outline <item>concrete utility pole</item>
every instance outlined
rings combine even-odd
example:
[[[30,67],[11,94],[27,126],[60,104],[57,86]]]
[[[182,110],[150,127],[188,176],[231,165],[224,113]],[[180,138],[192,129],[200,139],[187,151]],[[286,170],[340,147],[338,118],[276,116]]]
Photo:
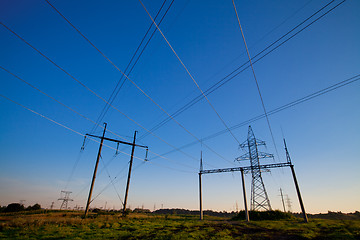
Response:
[[[89,210],[89,207],[91,200],[92,193],[95,181],[97,171],[99,160],[101,156],[101,152],[103,144],[105,132],[106,132],[107,123],[104,123],[104,129],[100,144],[99,148],[96,162],[94,171],[92,180],[91,185],[89,192],[89,194],[86,206],[85,213],[84,217],[86,217]]]

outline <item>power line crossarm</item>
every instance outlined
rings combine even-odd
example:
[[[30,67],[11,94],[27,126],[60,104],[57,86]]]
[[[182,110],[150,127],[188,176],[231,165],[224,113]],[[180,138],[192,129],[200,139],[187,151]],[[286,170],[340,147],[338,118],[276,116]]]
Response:
[[[203,170],[199,172],[202,174],[220,173],[223,172],[232,172],[244,170],[244,171],[248,171],[253,169],[256,167],[248,166],[244,166],[246,167],[242,167],[228,168],[219,169]],[[276,163],[274,164],[270,164],[260,165],[256,168],[264,169],[277,168],[283,167],[287,167],[291,165],[291,163]]]
[[[119,140],[109,138],[105,137],[102,137],[90,134],[86,134],[84,135],[98,138],[102,138],[102,139],[114,142],[121,143],[127,145],[140,147],[144,148],[148,148],[148,146],[138,145],[139,144],[134,144],[127,142],[126,142]]]

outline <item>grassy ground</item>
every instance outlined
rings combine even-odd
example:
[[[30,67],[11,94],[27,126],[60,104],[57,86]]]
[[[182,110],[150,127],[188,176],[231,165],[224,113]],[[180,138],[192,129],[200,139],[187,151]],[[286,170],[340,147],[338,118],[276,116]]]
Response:
[[[130,214],[127,218],[123,218],[118,215],[107,215],[95,214],[91,215],[86,219],[81,219],[81,213],[77,212],[55,212],[43,213],[39,212],[35,214],[0,214],[0,239],[343,239],[360,239],[360,221],[352,220],[327,220],[313,219],[307,224],[302,223],[301,219],[270,221],[255,221],[248,223],[241,221],[231,221],[228,219],[205,216],[205,221],[200,221],[194,216],[151,215],[141,214]]]

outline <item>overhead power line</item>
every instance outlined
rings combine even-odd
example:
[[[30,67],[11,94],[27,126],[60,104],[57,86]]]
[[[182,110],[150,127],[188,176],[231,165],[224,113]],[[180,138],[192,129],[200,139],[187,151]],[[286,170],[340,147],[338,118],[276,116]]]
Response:
[[[75,28],[78,33],[93,47],[111,64],[128,80],[143,94],[161,110],[168,116],[179,126],[190,135],[198,141],[200,142],[200,139],[197,137],[174,118],[151,97],[131,79],[116,65],[98,48],[83,34],[72,24],[70,25],[74,28]],[[83,86],[88,90],[95,94],[98,97],[103,101],[121,113],[125,116],[125,114],[123,113],[106,100],[97,94],[78,80],[68,73],[62,68],[51,60],[38,50],[27,42],[13,31],[2,23],[1,24],[23,41],[30,46],[48,60],[50,61],[56,66]],[[223,156],[218,153],[207,145],[203,145],[207,148],[212,152],[224,160],[232,164],[234,164],[233,162],[228,160]],[[158,26],[154,21],[154,25],[158,28]],[[160,138],[152,133],[150,133],[154,136]],[[196,157],[194,160],[198,161],[197,160]],[[141,126],[141,127],[145,129],[145,128]],[[135,120],[130,119],[133,121]],[[145,130],[148,131],[150,130]]]
[[[346,1],[341,2],[333,7],[305,26],[297,31],[293,34],[287,38],[286,37],[309,20],[315,16],[327,7],[334,1],[330,1],[332,2],[328,3],[289,31],[273,42],[253,57],[253,65],[274,51],[287,42],[319,20],[326,15],[338,7]],[[249,61],[247,61],[235,69],[230,73],[221,79],[203,92],[208,96],[209,95],[227,83],[246,70],[250,67]],[[179,115],[203,99],[203,95],[200,94],[191,100],[176,111],[172,114],[173,118]],[[151,131],[155,131],[160,128],[172,119],[167,117],[159,123],[150,129]],[[148,132],[139,137],[141,139],[147,136]],[[286,39],[281,42],[285,37]],[[280,43],[276,45],[279,41]]]
[[[0,69],[1,69],[12,75],[14,77],[26,84],[37,91],[54,101],[68,109],[74,113],[89,121],[93,123],[95,123],[93,120],[87,117],[75,110],[58,100],[48,94],[44,92],[27,81],[1,66],[0,65]],[[157,153],[150,150],[147,150],[151,153],[157,156],[158,157],[164,158],[164,159],[175,162],[177,164],[188,167],[193,168],[185,164],[177,162],[171,159],[167,158],[164,157]],[[127,139],[108,129],[107,130],[107,131],[124,140],[128,140]],[[101,128],[105,128],[104,127],[100,125]]]
[[[335,90],[355,82],[360,80],[360,74],[359,74],[352,77],[342,81],[310,94],[298,99],[281,106],[269,111],[267,115],[272,115],[274,114],[295,106],[302,103],[306,102],[314,98],[318,97]],[[247,126],[251,123],[259,120],[265,117],[265,116],[266,115],[262,114],[235,125],[229,128],[232,130],[245,126]],[[214,133],[206,137],[202,138],[202,141],[206,141],[219,136],[223,134],[227,133],[227,129],[224,129],[224,130]],[[183,149],[191,146],[198,143],[195,141],[190,143],[189,143],[180,147],[180,149]],[[161,155],[163,156],[171,153],[174,151],[169,151],[163,154]],[[151,158],[150,160],[154,159],[155,158]]]
[[[264,113],[267,123],[271,136],[274,147],[278,157],[280,160],[280,158],[275,141],[272,130],[269,118],[268,117],[268,116],[263,98],[261,92],[260,88],[255,72],[252,62],[251,57],[249,52],[244,34],[240,21],[236,7],[234,0],[232,0],[233,5],[236,15],[239,26],[244,44],[246,49],[246,51],[249,61],[253,75],[256,85],[257,89],[261,102]]]
[[[236,137],[231,131],[223,119],[220,115],[216,110],[204,93],[197,82],[187,68],[174,49],[161,30],[154,20],[141,0],[139,0],[139,1],[150,18],[168,45],[176,57],[187,73],[192,80],[203,96],[207,101],[210,106],[216,114],[223,124],[228,130],[229,132],[238,144],[240,144],[239,140]],[[169,115],[170,117],[172,116],[170,115]]]
[[[128,75],[130,75],[132,71],[138,62],[143,53],[156,32],[156,28],[155,28],[147,41],[141,51],[138,55],[132,66],[128,72],[127,71],[132,62],[139,50],[142,44],[147,36],[153,25],[153,23],[152,22],[147,31],[133,55],[126,68],[124,72]],[[111,101],[108,101],[112,104],[120,91],[125,82],[126,78],[124,80],[124,76],[122,75],[116,86],[113,91],[112,94],[109,99],[112,97]],[[101,122],[104,117],[109,109],[109,105],[105,105],[103,111],[102,115],[99,116],[99,122]],[[172,0],[159,22],[160,25],[171,7],[174,1],[175,0]],[[157,18],[157,17],[161,11],[167,0],[165,0],[162,5],[157,14],[155,18]],[[121,85],[118,89],[117,88],[120,83],[121,81]]]
[[[175,149],[177,149],[177,147],[169,143],[162,138],[157,135],[146,128],[124,113],[114,106],[110,104],[102,97],[88,87],[68,72],[53,61],[39,50],[33,46],[28,42],[8,27],[4,24],[1,21],[0,24],[29,46],[54,65],[62,71],[67,75],[77,82],[86,89],[92,93],[100,99],[111,106],[114,109],[131,121],[152,135],[171,147]],[[211,148],[207,145],[203,145],[205,146],[211,151],[216,154],[220,157],[227,161],[229,161],[221,155],[216,152]],[[180,150],[179,152],[180,152],[197,162],[197,158],[194,157]],[[176,122],[185,129],[183,126],[174,119],[175,123]],[[200,140],[193,135],[198,141]],[[164,111],[169,115],[166,111],[162,109]],[[188,130],[187,131],[190,133]]]
[[[129,71],[128,70],[135,57],[139,51],[145,40],[153,25],[152,22],[147,30],[141,41],[130,60],[124,72],[128,75],[131,73],[144,51],[147,46],[154,35],[156,31],[156,27],[154,30],[137,57]],[[115,99],[125,82],[124,75],[122,75],[108,99],[107,101],[111,104],[113,103]],[[81,33],[79,29],[74,26],[56,7],[47,0],[44,1],[47,3],[73,28],[87,41],[94,47],[99,51],[90,41],[85,35]],[[99,124],[105,116],[111,106],[109,104],[105,104],[105,105],[96,121],[97,124],[95,124],[90,132],[94,132]],[[168,7],[160,20],[159,25],[161,23],[171,7],[174,1],[173,0]],[[167,0],[164,1],[156,15],[155,19],[157,18],[164,6]]]
[[[45,119],[53,123],[70,131],[74,133],[83,137],[85,137],[85,134],[83,134],[65,125],[54,120],[49,117],[46,116],[19,103],[1,94],[0,93],[0,97],[1,97],[23,108]],[[132,156],[131,155],[125,152],[119,150],[106,144],[103,144],[103,146],[104,146],[111,149],[128,156]],[[134,156],[133,157],[140,160],[145,163],[145,162],[149,162],[149,163],[163,167],[167,167],[166,166],[162,166],[157,163],[155,164],[153,162],[149,161],[145,161],[144,159]],[[100,143],[101,142],[95,139],[91,138],[90,137],[91,141],[98,143]],[[171,169],[176,170],[178,169],[175,169],[171,168]],[[187,171],[182,171],[185,172],[189,172]]]
[[[0,97],[1,97],[31,112],[45,119],[54,123],[59,126],[60,126],[77,134],[83,137],[85,137],[85,135],[69,127],[54,120],[27,107],[5,96],[1,94],[0,93]],[[130,154],[121,151],[108,145],[104,144],[103,145],[111,149],[116,150],[120,153],[130,156]],[[134,156],[134,158],[136,158],[142,161],[144,161],[144,159]],[[95,142],[100,143],[100,142],[96,140],[91,138],[91,140]]]
[[[27,81],[13,73],[7,69],[1,66],[0,67],[0,68],[11,75],[29,86],[47,97],[61,105],[68,109],[74,113],[91,122],[94,124],[98,124],[96,122],[80,113],[72,108],[68,106],[60,101],[49,95],[43,91],[33,85]],[[115,133],[110,130],[106,130],[121,138],[125,140],[126,140],[125,138]],[[99,125],[100,127],[104,128],[103,126]]]

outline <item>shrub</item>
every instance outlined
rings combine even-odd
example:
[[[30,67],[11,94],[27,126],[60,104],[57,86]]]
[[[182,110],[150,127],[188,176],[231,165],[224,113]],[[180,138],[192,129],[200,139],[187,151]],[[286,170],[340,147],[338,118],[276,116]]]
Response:
[[[148,209],[136,208],[131,212],[136,213],[149,213],[152,212]]]
[[[25,209],[23,205],[19,203],[12,203],[8,205],[4,210],[4,212],[15,212],[24,211]]]
[[[41,205],[36,203],[37,204],[35,204],[32,206],[27,207],[26,210],[30,210],[28,211],[35,210],[40,210],[41,209]]]
[[[256,220],[254,221],[261,220],[275,220],[288,219],[295,218],[289,213],[282,212],[278,210],[274,210],[276,211],[249,211],[249,216],[250,220]],[[231,219],[233,220],[245,220],[245,211],[240,211],[236,216]]]

